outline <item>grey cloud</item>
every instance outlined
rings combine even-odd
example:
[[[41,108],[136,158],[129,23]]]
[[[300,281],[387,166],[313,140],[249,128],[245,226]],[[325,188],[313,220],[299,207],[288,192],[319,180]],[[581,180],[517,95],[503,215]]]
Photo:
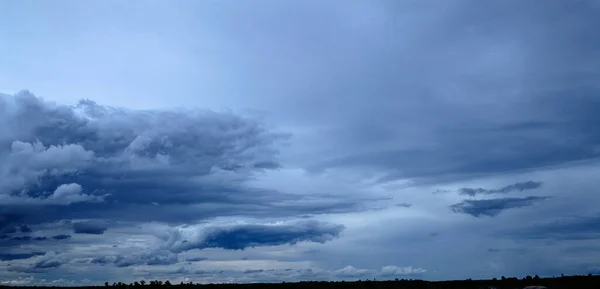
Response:
[[[600,26],[595,1],[582,1],[575,5],[562,1],[551,1],[543,5],[513,1],[498,1],[485,5],[472,1],[447,2],[437,10],[428,5],[402,10],[403,4],[380,4],[386,7],[386,20],[401,27],[415,24],[414,36],[403,40],[387,41],[387,36],[395,35],[399,30],[373,30],[375,36],[366,46],[380,53],[349,52],[353,57],[343,58],[345,70],[336,71],[339,85],[328,84],[317,93],[321,96],[344,94],[344,110],[337,109],[341,99],[333,97],[317,109],[311,101],[305,106],[320,112],[331,127],[315,136],[315,139],[327,137],[326,144],[315,142],[319,149],[310,160],[305,157],[297,161],[316,171],[338,167],[375,168],[387,174],[381,180],[409,179],[436,182],[504,172],[525,170],[597,158],[600,135],[595,124],[599,123],[600,100],[596,96],[600,90],[596,84],[599,72],[591,67],[599,66],[597,52],[600,42],[590,27]],[[554,15],[566,15],[565,10],[572,16],[554,22]],[[411,58],[394,52],[400,50],[408,53]],[[515,10],[535,12],[514,14]],[[403,17],[405,12],[419,17]]]
[[[312,281],[330,281],[368,279],[378,278],[378,280],[383,279],[406,278],[410,277],[413,278],[423,275],[427,270],[410,266],[406,267],[401,267],[393,266],[383,266],[377,269],[364,269],[347,266],[338,270],[329,270],[313,268],[299,269],[295,268],[271,269],[222,270],[211,270],[195,269],[180,267],[168,272],[172,274],[193,274],[194,276],[213,277],[226,276],[235,282],[245,283],[254,282],[267,282],[269,283],[287,281],[285,282]]]
[[[346,168],[383,175],[381,182],[405,178],[417,185],[539,168],[598,157],[600,110],[598,87],[600,43],[596,27],[600,26],[597,1],[433,1],[342,1],[344,5],[331,5],[315,1],[273,1],[268,5],[238,4],[245,9],[178,9],[187,13],[176,17],[187,26],[168,37],[182,37],[181,30],[197,33],[196,20],[238,23],[232,32],[223,24],[211,43],[228,48],[222,54],[206,56],[219,67],[214,75],[228,75],[213,82],[226,84],[228,90],[202,91],[203,95],[224,97],[242,92],[248,95],[235,100],[270,112],[272,122],[295,133],[291,147],[278,152],[277,146],[281,136],[252,119],[231,114],[188,110],[174,111],[117,109],[82,100],[76,107],[54,104],[25,93],[0,98],[0,229],[27,224],[38,230],[38,224],[66,219],[147,222],[166,222],[171,225],[192,224],[222,216],[235,217],[270,218],[354,211],[357,207],[356,200],[315,200],[309,192],[301,197],[250,186],[247,181],[264,172],[284,166],[344,172]],[[490,217],[519,206],[526,210],[542,200],[506,199],[465,201],[452,207],[458,213]],[[96,201],[52,202],[50,198],[62,185],[80,184],[79,196],[94,196]],[[462,270],[440,263],[434,276],[462,276],[474,266],[466,264]],[[174,236],[172,240],[206,246],[205,234],[198,233],[197,239],[187,235]],[[129,31],[133,48],[140,39],[125,18],[114,31]],[[165,71],[193,72],[171,64],[200,62],[195,58],[184,61],[177,55]],[[134,79],[126,84],[145,83],[156,75],[129,73]],[[184,51],[198,43],[186,41],[165,41]],[[281,237],[250,236],[267,244],[286,241]],[[26,32],[36,31],[41,18],[33,16],[27,22]],[[74,237],[102,242],[114,233],[111,225],[110,235]],[[436,245],[452,234],[442,231],[440,237],[425,242]],[[3,244],[20,244],[10,239],[18,234],[0,235]],[[571,238],[579,234],[555,233],[552,238]],[[421,239],[439,227],[427,228],[417,235]],[[205,101],[177,98],[188,106]],[[308,271],[296,274],[313,278],[321,273]],[[176,88],[174,94],[198,95],[187,90]],[[215,12],[217,17],[186,17]],[[57,59],[53,64],[44,62],[44,70],[64,61]],[[64,88],[69,99],[78,88]],[[324,244],[320,256],[333,249]],[[221,248],[233,242],[217,240]],[[305,25],[297,25],[308,18],[315,20]],[[60,67],[64,73],[80,70]],[[126,250],[127,244],[119,243],[119,250]],[[274,26],[271,19],[285,20]],[[217,229],[216,238],[226,235]],[[548,236],[548,231],[531,235]],[[23,30],[13,32],[20,39]],[[500,244],[485,244],[483,248]]]
[[[221,248],[231,250],[242,250],[249,247],[268,246],[287,244],[294,244],[305,241],[309,242],[324,243],[339,236],[345,226],[319,222],[313,220],[305,221],[270,224],[254,224],[234,225],[206,228],[199,232],[194,232],[193,238],[186,239],[181,231],[172,231],[167,241],[169,250],[176,252],[180,252],[194,249],[215,248]]]
[[[38,269],[38,268],[42,269],[51,268],[55,268],[60,266],[65,263],[60,261],[61,260],[51,259],[46,259],[48,260],[44,260],[35,263],[34,268]]]
[[[12,234],[17,232],[17,228],[14,226],[6,225],[4,228],[0,227],[1,230],[0,233],[7,234]]]
[[[338,277],[347,278],[356,278],[356,279],[368,277],[378,277],[389,278],[422,274],[426,272],[426,270],[422,268],[414,268],[411,266],[406,267],[390,266],[383,266],[380,270],[366,269],[360,269],[349,265],[341,269],[334,271],[334,275]]]
[[[401,207],[408,208],[412,207],[412,204],[404,203],[400,203],[393,205],[396,207]]]
[[[9,240],[18,241],[28,241],[32,239],[32,237],[30,236],[15,236],[17,237],[13,237]]]
[[[49,240],[49,237],[43,236],[32,236],[28,235],[22,236],[15,236],[11,237],[7,235],[2,235],[1,237],[0,235],[0,240],[14,241],[17,242],[38,241],[44,241]],[[59,235],[51,236],[50,238],[54,240],[65,240],[70,238],[72,236],[68,235],[61,234]]]
[[[11,266],[7,269],[12,272],[29,273],[40,273],[44,272],[48,269],[51,269],[59,267],[69,262],[63,256],[52,251],[47,252],[32,263],[24,266],[20,265],[15,266]]]
[[[185,259],[188,262],[197,262],[206,260],[209,258],[203,257],[189,257]]]
[[[501,232],[502,235],[510,235],[520,239],[543,239],[566,240],[590,240],[600,238],[600,214],[584,216],[560,217],[549,221],[537,223],[533,226]]]
[[[51,205],[69,205],[73,203],[84,202],[102,202],[104,196],[94,196],[82,193],[82,187],[78,184],[70,183],[60,185],[51,193],[43,197],[16,196],[4,195],[0,195],[0,199],[4,205],[22,206]]]
[[[52,235],[52,239],[59,240],[64,240],[69,239],[72,237],[69,235],[62,234],[53,236]]]
[[[31,228],[26,225],[21,225],[20,227],[20,231],[23,233],[30,233],[32,232]]]
[[[305,206],[295,201],[311,197],[252,187],[245,183],[258,173],[278,168],[278,143],[288,135],[267,130],[262,124],[252,119],[231,114],[197,110],[141,111],[105,107],[88,100],[81,101],[75,106],[60,105],[44,101],[28,92],[22,92],[14,96],[1,96],[0,113],[6,121],[1,129],[6,132],[0,139],[2,147],[0,173],[12,182],[2,184],[0,216],[10,216],[12,222],[19,220],[32,224],[67,219],[114,219],[122,221],[162,221],[178,223],[228,215],[287,216],[303,213],[315,214],[357,209],[358,203],[340,199],[331,199]],[[33,205],[43,205],[33,211],[27,207]],[[68,209],[57,209],[58,205],[68,206]],[[158,211],[154,203],[161,207]]]
[[[170,252],[164,251],[152,251],[154,252],[142,253],[144,254],[126,255],[128,256],[120,255],[116,256],[112,261],[116,267],[127,267],[135,265],[167,265],[176,264],[178,261],[178,255]]]
[[[126,267],[140,265],[158,266],[159,265],[170,265],[178,263],[178,258],[177,254],[165,251],[157,250],[155,251],[151,251],[140,253],[129,254],[127,255],[122,254],[109,256],[108,255],[92,257],[89,261],[89,263],[94,264],[106,265],[107,264],[112,264],[116,267]]]
[[[1,253],[0,256],[0,261],[8,261],[24,259],[28,259],[37,256],[43,255],[46,253],[42,252],[33,252],[31,253]]]
[[[96,221],[88,221],[84,222],[78,222],[73,224],[74,233],[79,234],[104,234],[104,232],[108,229],[106,225],[106,224],[101,223]]]
[[[519,191],[519,192],[527,190],[531,190],[539,188],[542,186],[542,182],[529,181],[525,182],[521,182],[513,184],[503,187],[499,189],[494,189],[472,188],[462,188],[458,190],[460,194],[470,196],[492,194],[504,194],[509,193],[515,191]]]
[[[450,206],[453,212],[467,214],[476,217],[480,217],[484,216],[493,217],[506,210],[517,208],[529,207],[534,205],[549,198],[550,197],[538,196],[527,196],[529,197],[517,198],[502,198],[494,199],[472,200],[465,200],[462,202]]]
[[[104,264],[111,263],[116,259],[110,256],[97,256],[99,257],[95,257],[90,260],[90,263],[95,264]]]

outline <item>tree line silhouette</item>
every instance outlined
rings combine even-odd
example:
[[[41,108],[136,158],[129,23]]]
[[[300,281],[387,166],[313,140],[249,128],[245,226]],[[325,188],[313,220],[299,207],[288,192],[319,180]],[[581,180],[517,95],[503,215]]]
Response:
[[[149,289],[154,288],[177,287],[177,289],[299,289],[332,289],[337,288],[352,289],[436,289],[520,289],[529,286],[543,286],[549,289],[600,289],[600,276],[590,274],[586,276],[582,275],[541,278],[537,276],[527,276],[523,278],[509,277],[494,278],[490,280],[474,280],[430,281],[407,279],[398,279],[385,281],[361,280],[351,282],[345,281],[312,281],[269,283],[251,283],[247,284],[221,283],[202,284],[190,282],[186,283],[173,284],[169,281],[154,280],[150,281],[136,281],[132,283],[114,282],[105,282],[104,287],[124,289],[143,287]],[[23,289],[32,288],[50,288],[43,286],[20,286],[16,287],[6,286],[0,286],[1,289],[19,288]],[[85,289],[100,289],[102,286],[87,286],[85,287],[70,287]]]

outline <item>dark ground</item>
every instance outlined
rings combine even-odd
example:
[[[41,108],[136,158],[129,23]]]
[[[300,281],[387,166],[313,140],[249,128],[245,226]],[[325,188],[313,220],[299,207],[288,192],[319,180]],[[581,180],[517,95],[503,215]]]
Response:
[[[351,282],[317,282],[279,283],[245,284],[177,284],[171,285],[168,281],[164,282],[160,281],[151,281],[144,285],[137,282],[133,284],[115,283],[106,284],[109,286],[83,287],[70,287],[70,288],[93,289],[113,288],[117,289],[142,288],[147,289],[171,287],[176,287],[172,289],[192,289],[196,288],[209,289],[287,289],[347,288],[349,289],[358,288],[367,288],[382,289],[386,288],[409,289],[469,289],[490,288],[503,289],[524,288],[528,286],[544,286],[550,289],[600,289],[600,275],[593,276],[590,275],[586,276],[569,276],[550,278],[541,278],[528,276],[522,279],[512,278],[493,280],[463,280],[428,282],[430,281],[414,280],[370,281],[370,280]],[[20,286],[16,287],[8,286],[0,286],[1,289],[17,288],[21,289],[32,288],[52,288],[50,287],[42,287]]]

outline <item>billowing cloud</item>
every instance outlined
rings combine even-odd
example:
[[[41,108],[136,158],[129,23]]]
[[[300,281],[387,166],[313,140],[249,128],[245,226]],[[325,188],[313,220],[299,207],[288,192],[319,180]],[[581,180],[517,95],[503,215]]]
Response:
[[[313,221],[284,222],[269,224],[238,224],[204,228],[199,231],[181,230],[172,230],[167,240],[168,249],[174,252],[181,252],[194,249],[215,248],[220,248],[230,250],[241,250],[252,247],[263,246],[272,246],[286,244],[295,244],[299,242],[309,242],[324,243],[338,237],[345,226]]]
[[[493,199],[471,200],[465,200],[459,203],[452,205],[451,208],[453,212],[467,214],[476,217],[480,217],[484,216],[493,217],[498,215],[503,211],[511,209],[527,207],[535,205],[535,204],[548,199],[548,197],[532,196],[520,198],[503,198]]]
[[[35,216],[22,214],[16,210],[14,214],[31,222],[63,218],[88,217],[102,218],[110,215],[125,220],[147,215],[164,220],[169,217],[170,206],[210,202],[216,207],[199,209],[207,216],[218,207],[250,206],[269,192],[244,188],[243,181],[255,173],[277,167],[266,163],[277,163],[273,142],[282,136],[267,131],[255,121],[227,113],[217,113],[205,111],[137,111],[104,107],[89,101],[82,101],[76,106],[65,106],[44,101],[27,92],[12,96],[1,96],[0,112],[6,121],[1,128],[3,132],[0,142],[5,150],[0,153],[2,179],[11,181],[1,183],[0,199],[3,206],[52,205],[76,205],[64,210],[37,209]],[[167,208],[156,211],[151,203],[157,203]]]

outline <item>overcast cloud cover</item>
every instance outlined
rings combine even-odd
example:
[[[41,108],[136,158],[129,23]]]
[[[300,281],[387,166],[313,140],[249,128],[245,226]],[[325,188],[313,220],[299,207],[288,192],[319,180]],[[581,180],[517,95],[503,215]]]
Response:
[[[0,223],[0,284],[102,284],[107,281],[163,280],[205,282],[239,282],[416,278],[431,280],[584,273],[600,273],[600,193],[600,83],[600,1],[523,1],[519,0],[323,1],[16,1],[0,0]]]

